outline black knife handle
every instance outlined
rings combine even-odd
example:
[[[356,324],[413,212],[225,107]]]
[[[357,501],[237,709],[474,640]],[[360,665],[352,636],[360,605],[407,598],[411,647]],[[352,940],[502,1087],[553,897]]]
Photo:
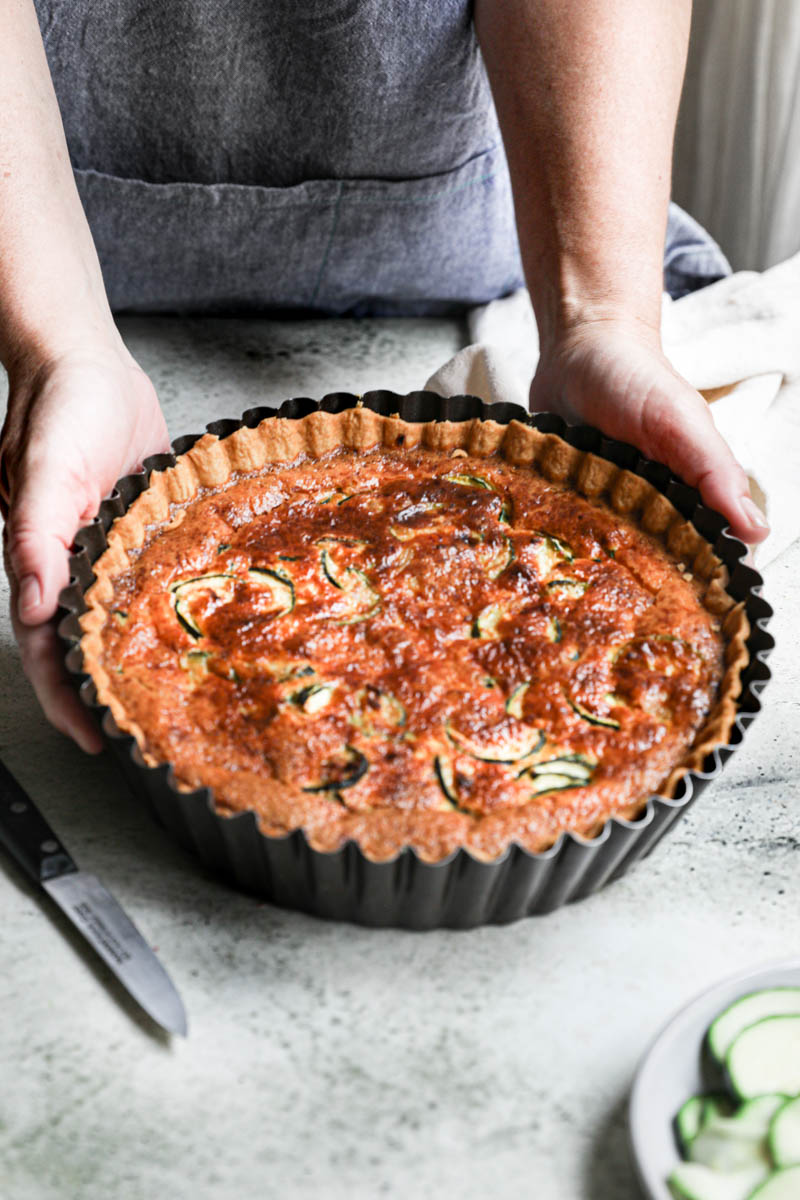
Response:
[[[77,866],[50,826],[8,769],[0,761],[0,841],[17,861],[37,883],[78,870]]]

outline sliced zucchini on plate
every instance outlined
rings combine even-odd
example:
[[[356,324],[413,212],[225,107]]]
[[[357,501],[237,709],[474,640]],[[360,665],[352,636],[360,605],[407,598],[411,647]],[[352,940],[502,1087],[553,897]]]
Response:
[[[726,1071],[734,1091],[742,1100],[770,1093],[782,1093],[788,1097],[800,1094],[800,1015],[792,1014],[766,1017],[744,1029],[730,1044],[725,1060]]]
[[[800,1165],[774,1171],[765,1181],[752,1192],[748,1200],[797,1200],[800,1195]]]
[[[772,1119],[785,1102],[783,1095],[763,1095],[746,1102],[732,1116],[709,1116],[697,1134],[689,1143],[687,1156],[690,1161],[701,1163],[718,1171],[731,1171],[753,1166],[772,1167],[767,1141],[767,1137]]]
[[[717,1116],[731,1116],[733,1105],[731,1099],[725,1092],[714,1092],[690,1097],[682,1106],[675,1118],[675,1125],[680,1145],[685,1154],[690,1142],[695,1138],[706,1121]]]
[[[704,1121],[706,1110],[707,1097],[703,1095],[695,1095],[686,1100],[675,1117],[675,1128],[681,1148],[685,1153],[689,1144],[697,1135]]]
[[[776,1167],[784,1167],[800,1165],[800,1097],[795,1097],[784,1103],[775,1114],[769,1127],[768,1143]]]
[[[455,728],[449,721],[445,727],[447,736],[454,746],[470,756],[484,762],[510,764],[517,763],[538,752],[546,742],[544,732],[527,728],[514,734],[508,731],[503,731],[493,744],[480,744]]]
[[[747,1027],[766,1017],[791,1014],[800,1015],[800,987],[786,987],[758,991],[741,997],[722,1012],[711,1025],[708,1035],[708,1047],[717,1062],[724,1063],[726,1055],[734,1039]]]
[[[669,1188],[676,1200],[750,1200],[754,1189],[766,1178],[768,1167],[753,1167],[731,1172],[719,1172],[701,1164],[691,1163],[680,1163],[672,1172],[668,1181]]]
[[[304,786],[302,790],[309,793],[324,792],[337,792],[353,786],[367,774],[369,763],[365,755],[351,745],[345,744],[340,754],[327,760],[323,765],[319,779]]]

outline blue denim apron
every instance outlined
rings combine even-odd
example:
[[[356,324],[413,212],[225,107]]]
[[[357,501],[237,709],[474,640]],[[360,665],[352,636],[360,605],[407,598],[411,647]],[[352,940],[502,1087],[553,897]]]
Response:
[[[522,276],[508,172],[488,83],[473,30],[470,0],[167,0],[35,0],[80,195],[95,239],[112,309],[142,311],[312,310],[336,314],[437,314],[485,302],[521,286]],[[665,263],[672,291],[689,290],[727,272],[727,263],[704,232],[673,209]]]

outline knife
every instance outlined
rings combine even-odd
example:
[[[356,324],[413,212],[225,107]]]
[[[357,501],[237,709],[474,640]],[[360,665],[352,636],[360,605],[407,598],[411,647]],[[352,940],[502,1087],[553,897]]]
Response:
[[[0,761],[0,841],[33,880],[48,893],[145,1011],[168,1032],[187,1036],[187,1022],[183,1003],[172,981],[139,931],[118,903],[97,878],[81,870],[18,782]]]

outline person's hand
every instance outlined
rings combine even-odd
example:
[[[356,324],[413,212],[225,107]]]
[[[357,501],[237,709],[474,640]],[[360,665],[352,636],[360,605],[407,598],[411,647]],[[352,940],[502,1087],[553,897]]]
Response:
[[[89,753],[101,750],[100,735],[66,675],[53,621],[59,592],[68,581],[68,552],[77,529],[95,515],[101,501],[119,477],[139,467],[146,456],[169,449],[166,426],[152,384],[122,345],[112,342],[81,351],[74,350],[41,364],[30,364],[11,372],[8,412],[0,440],[0,479],[6,523],[4,541],[6,569],[10,579],[12,620],[24,667],[48,719]]]
[[[610,436],[636,446],[646,456],[664,463],[677,475],[699,490],[705,502],[728,518],[733,534],[749,543],[762,542],[770,529],[750,497],[746,475],[715,427],[706,401],[671,366],[661,351],[658,333],[645,327],[611,318],[578,323],[543,350],[530,392],[531,411],[554,411],[571,421],[592,424]]]

